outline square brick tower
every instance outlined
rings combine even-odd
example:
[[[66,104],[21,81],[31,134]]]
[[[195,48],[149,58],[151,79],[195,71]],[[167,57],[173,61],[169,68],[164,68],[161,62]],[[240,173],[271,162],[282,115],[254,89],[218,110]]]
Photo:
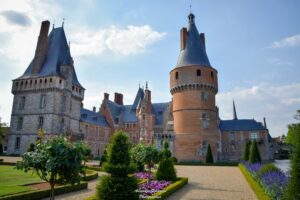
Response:
[[[170,89],[173,99],[173,106],[174,128],[175,135],[174,152],[176,158],[180,161],[195,161],[204,160],[208,144],[210,144],[215,160],[217,157],[217,148],[219,140],[218,115],[215,101],[215,97],[218,91],[218,85],[217,70],[212,67],[206,53],[204,33],[199,34],[195,24],[195,17],[191,12],[188,17],[188,28],[182,28],[180,34],[180,54],[176,66],[170,73]]]

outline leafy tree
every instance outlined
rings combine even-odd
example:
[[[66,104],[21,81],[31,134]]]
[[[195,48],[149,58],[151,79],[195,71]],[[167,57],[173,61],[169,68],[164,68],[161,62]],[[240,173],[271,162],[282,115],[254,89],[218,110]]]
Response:
[[[291,170],[290,175],[291,175],[286,195],[286,199],[300,199],[300,123],[296,124],[293,124],[293,126],[289,126],[289,128],[288,132],[293,135],[293,139],[292,146],[293,147],[291,163]],[[300,115],[300,110],[298,110],[296,116]],[[298,118],[296,117],[296,119],[300,119],[298,116]]]
[[[169,145],[167,141],[164,141],[164,148],[161,161],[160,160],[159,165],[156,174],[156,179],[159,180],[174,181],[178,178],[177,177],[174,165],[173,158],[171,157],[171,153],[169,149]]]
[[[145,163],[147,166],[148,170],[150,170],[152,165],[158,163],[159,161],[159,152],[155,147],[155,146],[147,144],[140,143],[136,145],[131,149],[131,157],[134,163],[135,162],[138,166],[138,170],[139,170],[143,171],[144,165]]]
[[[100,166],[104,166],[103,165],[107,160],[107,153],[106,146],[105,148],[102,155],[100,159]]]
[[[96,189],[96,198],[103,200],[119,199],[126,200],[135,200],[139,199],[139,195],[136,191],[138,187],[136,178],[132,176],[127,175],[134,172],[135,168],[130,161],[129,144],[127,135],[120,131],[113,135],[111,142],[107,150],[107,161],[104,165],[104,170],[110,174],[110,175],[102,177]]]
[[[249,156],[250,152],[251,141],[247,141],[244,147],[243,155],[243,159],[244,161],[248,161],[249,160]]]
[[[259,162],[260,164],[261,160],[260,153],[258,148],[256,140],[253,140],[251,144],[250,149],[249,161],[250,163],[254,163]]]
[[[213,156],[210,145],[209,143],[206,155],[206,159],[205,162],[208,163],[214,163]]]
[[[84,147],[83,143],[70,143],[65,136],[57,136],[50,139],[43,141],[38,142],[34,151],[26,153],[22,155],[22,161],[18,163],[17,168],[25,171],[26,173],[29,169],[33,169],[39,176],[43,180],[49,183],[51,188],[50,199],[54,200],[54,187],[56,183],[69,184],[67,183],[74,184],[80,182],[80,175],[83,171],[82,161],[85,160],[85,154],[84,149],[87,147]]]
[[[35,144],[31,143],[27,151],[28,152],[33,152],[35,149]]]
[[[293,124],[289,124],[288,127],[288,131],[286,139],[286,143],[291,145],[295,145],[295,141],[297,140],[297,135],[296,131],[293,130],[297,129],[298,124],[296,123]],[[300,120],[300,110],[297,110],[296,115],[294,117],[295,119]]]

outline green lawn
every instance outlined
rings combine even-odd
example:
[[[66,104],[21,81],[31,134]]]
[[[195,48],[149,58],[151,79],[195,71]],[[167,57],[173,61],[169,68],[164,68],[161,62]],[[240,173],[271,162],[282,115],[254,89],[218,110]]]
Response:
[[[35,173],[29,172],[26,173],[20,170],[18,170],[13,166],[0,165],[0,197],[3,196],[10,194],[22,192],[31,190],[31,189],[27,187],[21,185],[32,183],[40,182],[42,181]]]

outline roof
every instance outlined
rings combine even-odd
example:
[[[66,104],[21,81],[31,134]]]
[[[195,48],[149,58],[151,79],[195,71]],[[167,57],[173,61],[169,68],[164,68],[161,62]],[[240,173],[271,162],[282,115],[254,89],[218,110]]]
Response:
[[[136,96],[136,97],[133,104],[131,108],[132,110],[136,110],[140,104],[140,103],[143,99],[145,94],[144,95],[144,90],[141,88],[139,88],[137,93]]]
[[[186,39],[186,43],[185,48],[181,50],[177,61],[176,67],[181,67],[191,65],[199,65],[209,67],[211,67],[208,57],[205,50],[204,41],[201,41],[194,19],[195,17],[192,13],[187,17],[189,18],[189,22],[188,29],[187,28],[188,33]]]
[[[255,121],[257,120],[251,119],[241,119],[237,120],[221,120],[220,123],[220,128],[221,132],[224,131],[250,131],[263,130],[267,130],[263,125],[262,123]]]
[[[123,106],[116,103],[112,101],[108,100],[108,106],[113,119],[116,124],[117,122],[117,121],[119,118],[122,111],[122,108]]]
[[[81,121],[97,125],[104,126],[108,127],[109,126],[106,120],[103,115],[99,114],[101,113],[94,112],[90,110],[83,108],[81,108],[80,113],[80,121]]]
[[[152,114],[156,115],[155,116],[155,125],[163,125],[164,115],[164,114],[167,110],[169,105],[169,103],[153,103],[152,106]]]
[[[123,115],[123,119],[124,123],[135,122],[137,122],[138,118],[137,120],[136,112],[130,108],[132,108],[132,105],[126,105],[124,106],[123,107],[122,111]]]
[[[73,61],[67,41],[63,27],[59,27],[57,28],[53,28],[51,32],[48,37],[48,42],[47,51],[46,55],[45,60],[38,74],[34,74],[32,73],[33,63],[34,65],[33,59],[30,64],[24,73],[20,78],[38,77],[43,76],[54,76],[52,75],[62,76],[62,74],[60,70],[60,65],[68,65],[73,66]],[[74,67],[73,74],[73,84],[82,87],[78,80]]]

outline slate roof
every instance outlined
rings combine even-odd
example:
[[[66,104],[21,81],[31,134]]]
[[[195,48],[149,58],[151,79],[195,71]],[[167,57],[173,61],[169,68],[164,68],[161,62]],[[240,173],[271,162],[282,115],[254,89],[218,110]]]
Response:
[[[119,118],[122,111],[122,108],[123,106],[113,102],[113,101],[108,100],[108,106],[111,113],[113,119],[115,123],[117,123],[117,119]]]
[[[97,125],[104,126],[108,127],[109,126],[106,120],[103,115],[99,114],[101,113],[94,112],[90,110],[83,108],[81,108],[80,113],[80,121],[81,121]]]
[[[137,93],[136,96],[136,97],[133,104],[131,108],[132,110],[136,110],[138,107],[140,103],[143,99],[145,94],[144,95],[144,90],[141,88],[139,88]]]
[[[180,51],[180,52],[176,66],[177,67],[181,67],[191,65],[199,65],[209,67],[211,67],[208,57],[206,53],[205,47],[202,43],[200,39],[199,33],[195,24],[194,20],[195,16],[191,13],[188,17],[189,18],[189,22],[188,29],[187,28],[188,34],[186,40],[186,44],[184,49]]]
[[[68,65],[73,66],[73,61],[67,41],[65,33],[63,27],[59,27],[57,28],[53,28],[51,32],[48,37],[48,46],[46,55],[45,60],[43,64],[39,73],[37,74],[32,74],[33,63],[33,59],[30,64],[24,73],[20,78],[38,77],[51,76],[53,75],[62,76],[60,69],[60,65]],[[78,80],[76,73],[74,68],[73,73],[73,84],[82,87]]]
[[[126,123],[133,122],[137,122],[138,119],[137,119],[135,110],[132,110],[132,105],[126,105],[122,107],[124,108],[122,110],[123,114],[123,121]]]
[[[257,120],[251,119],[240,119],[236,120],[221,120],[220,123],[220,130],[223,131],[251,131],[262,130],[266,130],[262,123],[255,121]]]

